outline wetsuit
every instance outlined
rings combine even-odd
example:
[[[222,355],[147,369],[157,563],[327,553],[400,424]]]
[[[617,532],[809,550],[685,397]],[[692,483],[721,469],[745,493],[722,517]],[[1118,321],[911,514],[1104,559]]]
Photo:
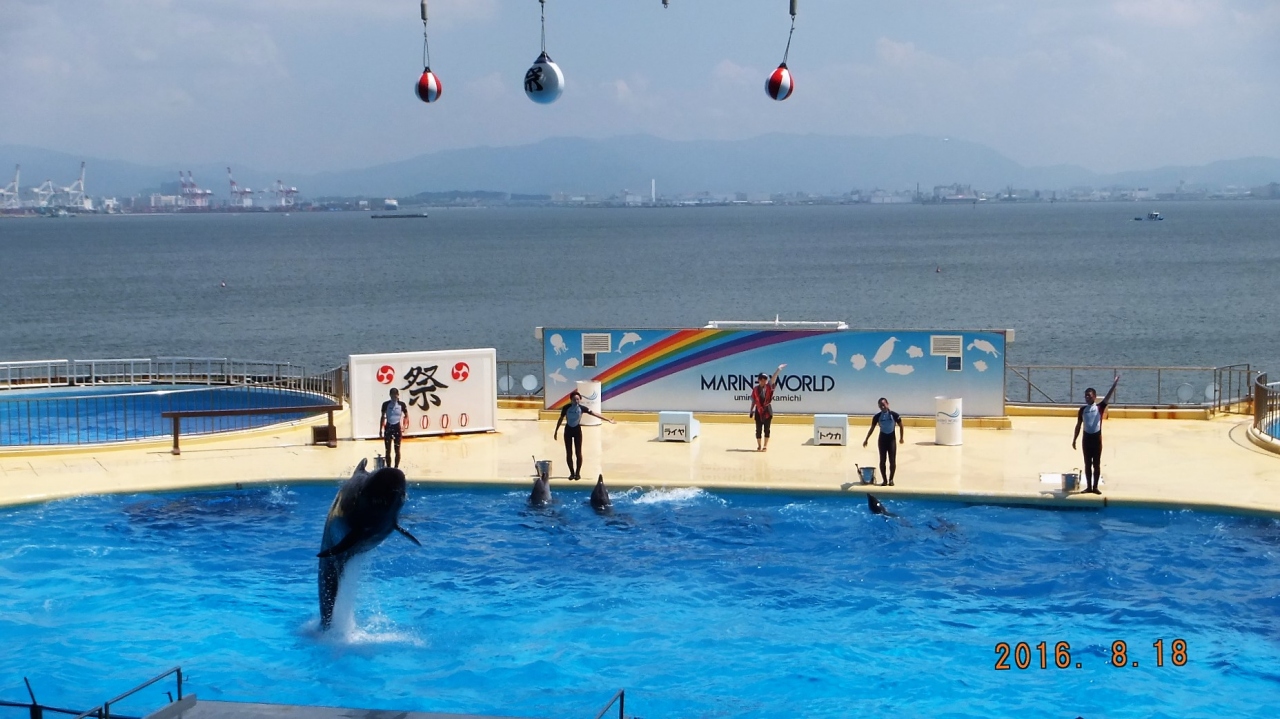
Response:
[[[1078,419],[1083,425],[1082,449],[1084,458],[1084,467],[1087,491],[1096,490],[1100,474],[1100,463],[1102,451],[1102,424],[1103,414],[1108,406],[1106,401],[1082,406],[1078,414]]]
[[[395,449],[394,468],[399,466],[401,453],[402,423],[407,414],[407,407],[403,401],[395,400],[388,400],[381,405],[381,413],[384,423],[383,434],[385,449],[385,456],[389,462],[392,457],[393,440]]]
[[[752,406],[750,415],[755,421],[755,436],[758,441],[762,437],[769,438],[770,434],[772,414],[771,403],[774,391],[772,384],[766,382],[764,386],[758,385],[752,389]]]
[[[896,425],[901,423],[900,415],[890,410],[882,410],[872,417],[872,422],[879,425],[878,445],[880,470],[885,484],[892,485],[896,471],[896,459],[897,443],[895,439],[895,433]]]
[[[575,403],[571,403],[562,408],[560,419],[565,425],[564,438],[566,457],[571,479],[578,479],[583,461],[582,447],[583,439],[581,421],[585,408],[581,403]],[[574,461],[576,453],[576,466]]]

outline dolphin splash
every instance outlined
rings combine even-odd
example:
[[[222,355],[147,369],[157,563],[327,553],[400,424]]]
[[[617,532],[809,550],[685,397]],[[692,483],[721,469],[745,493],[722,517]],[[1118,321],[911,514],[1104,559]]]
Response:
[[[399,532],[419,546],[420,542],[410,533],[398,525],[398,516],[406,497],[406,477],[400,469],[382,468],[371,474],[366,469],[367,459],[362,459],[350,479],[341,485],[328,513],[323,533],[318,566],[318,581],[321,628],[328,629],[331,624],[334,606],[344,568],[352,558],[377,546],[394,530]]]

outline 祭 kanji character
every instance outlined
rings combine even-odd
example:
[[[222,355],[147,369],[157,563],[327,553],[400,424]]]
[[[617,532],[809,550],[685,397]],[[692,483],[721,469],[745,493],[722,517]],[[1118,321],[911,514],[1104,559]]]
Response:
[[[418,366],[413,367],[406,372],[403,378],[405,382],[403,389],[407,390],[409,395],[408,405],[416,406],[425,411],[429,409],[429,405],[440,406],[442,401],[436,391],[449,387],[435,378],[435,374],[438,368],[437,364],[425,368]]]

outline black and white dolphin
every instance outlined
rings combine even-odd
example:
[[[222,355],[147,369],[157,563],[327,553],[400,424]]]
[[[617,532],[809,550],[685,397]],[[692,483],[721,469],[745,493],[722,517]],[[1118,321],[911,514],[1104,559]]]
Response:
[[[604,482],[602,473],[598,476],[598,481],[591,494],[590,501],[591,506],[598,511],[605,511],[612,508],[612,504],[610,496]]]
[[[330,625],[341,578],[347,562],[357,555],[376,547],[394,530],[399,532],[419,546],[420,542],[410,533],[398,525],[398,515],[406,500],[406,477],[400,469],[382,468],[370,475],[366,469],[367,459],[362,459],[350,479],[340,486],[327,516],[319,554],[318,579],[321,627],[327,629]]]

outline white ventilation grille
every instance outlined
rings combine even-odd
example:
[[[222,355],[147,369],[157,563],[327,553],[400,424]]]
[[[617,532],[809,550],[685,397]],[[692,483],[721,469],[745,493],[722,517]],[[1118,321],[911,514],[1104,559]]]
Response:
[[[582,352],[585,354],[589,353],[598,354],[610,353],[612,350],[611,333],[582,333]]]
[[[930,356],[962,356],[963,337],[959,335],[930,335]]]

